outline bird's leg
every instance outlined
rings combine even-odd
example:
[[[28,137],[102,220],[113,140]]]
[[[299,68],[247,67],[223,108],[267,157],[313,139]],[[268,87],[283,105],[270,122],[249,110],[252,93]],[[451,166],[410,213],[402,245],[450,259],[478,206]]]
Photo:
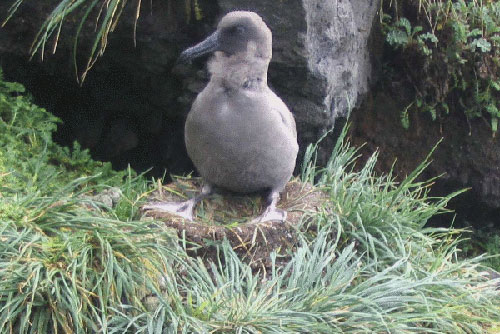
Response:
[[[252,221],[253,223],[257,223],[269,221],[278,221],[285,222],[287,215],[286,211],[277,208],[276,206],[279,199],[279,192],[273,190],[269,192],[269,193],[266,199],[266,207],[263,213]]]
[[[182,202],[156,202],[152,203],[142,206],[142,210],[151,210],[163,212],[167,212],[184,218],[190,221],[194,220],[193,219],[193,210],[195,205],[213,193],[213,188],[209,184],[205,184],[202,188],[201,193],[190,199],[186,201]]]

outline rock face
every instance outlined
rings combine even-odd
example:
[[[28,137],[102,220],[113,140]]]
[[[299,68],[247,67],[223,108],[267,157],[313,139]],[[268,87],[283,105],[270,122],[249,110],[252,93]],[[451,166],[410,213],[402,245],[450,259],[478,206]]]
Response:
[[[399,177],[404,177],[413,171],[425,158],[436,144],[442,139],[431,158],[432,162],[423,174],[423,180],[442,175],[433,185],[431,195],[444,196],[459,189],[470,188],[467,192],[459,196],[449,204],[457,214],[455,225],[462,226],[471,224],[480,227],[500,227],[500,138],[492,136],[491,129],[486,121],[480,118],[468,120],[462,112],[455,112],[439,122],[432,120],[428,114],[416,113],[410,115],[410,126],[408,130],[402,128],[400,116],[404,106],[400,99],[381,89],[374,89],[369,97],[358,110],[353,111],[351,119],[350,137],[354,145],[359,146],[365,144],[361,151],[365,157],[378,150],[379,154],[377,170],[384,173],[390,170],[396,159],[395,174]],[[452,214],[437,217],[437,224],[449,225],[452,220]]]
[[[378,6],[377,1],[360,1],[356,0],[350,1],[331,1],[304,0],[303,4],[306,14],[307,30],[305,46],[308,53],[307,61],[310,72],[317,78],[324,81],[324,94],[323,106],[331,119],[346,116],[353,106],[357,105],[359,96],[367,92],[369,88],[368,84],[371,73],[370,57],[367,43]]]
[[[69,144],[76,139],[91,150],[97,158],[112,161],[118,169],[130,162],[138,171],[153,167],[156,174],[162,174],[165,166],[169,172],[181,173],[192,169],[183,146],[183,128],[184,118],[194,98],[208,80],[204,58],[190,66],[175,65],[176,59],[182,49],[196,43],[213,30],[220,17],[231,10],[252,10],[262,16],[273,32],[273,58],[269,72],[269,84],[290,108],[296,117],[301,149],[315,141],[333,125],[337,116],[345,116],[367,90],[371,71],[367,42],[379,2],[374,0],[276,0],[257,1],[246,0],[154,1],[143,5],[137,27],[136,48],[133,41],[135,1],[130,1],[115,32],[111,35],[106,52],[89,73],[81,88],[77,85],[71,55],[72,39],[78,20],[68,20],[64,27],[55,55],[46,54],[42,63],[38,54],[32,62],[27,63],[29,46],[46,16],[54,7],[53,1],[27,1],[0,32],[0,62],[7,78],[24,83],[33,94],[37,103],[46,107],[64,120],[56,139],[64,144]],[[85,61],[85,52],[93,38],[92,18],[80,39],[79,64]],[[1,1],[0,13],[6,13],[11,1]]]

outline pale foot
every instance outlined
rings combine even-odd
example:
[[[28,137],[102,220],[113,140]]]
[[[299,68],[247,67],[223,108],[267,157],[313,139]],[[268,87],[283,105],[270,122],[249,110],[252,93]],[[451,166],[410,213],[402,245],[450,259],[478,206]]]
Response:
[[[253,223],[260,223],[269,221],[273,221],[286,222],[287,212],[281,209],[275,208],[276,207],[273,208],[269,206],[266,209],[261,215],[251,221]]]
[[[160,212],[166,212],[183,218],[192,222],[193,218],[193,208],[196,203],[193,198],[189,200],[184,202],[154,202],[143,206],[140,208],[144,211],[148,211],[150,210]]]
[[[182,202],[153,202],[142,206],[140,210],[146,211],[151,210],[161,212],[166,212],[183,218],[189,221],[193,221],[193,214],[194,206],[199,202],[213,193],[213,189],[211,185],[205,184],[202,189],[200,194],[186,201]]]
[[[266,199],[267,206],[263,213],[259,216],[251,221],[253,223],[260,223],[270,221],[277,221],[284,222],[286,221],[287,213],[286,211],[277,208],[276,205],[279,199],[279,192],[275,191],[271,191]]]

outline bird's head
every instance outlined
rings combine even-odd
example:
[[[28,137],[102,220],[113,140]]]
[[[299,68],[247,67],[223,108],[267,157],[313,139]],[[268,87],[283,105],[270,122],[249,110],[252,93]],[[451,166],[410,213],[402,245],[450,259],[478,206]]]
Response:
[[[272,55],[272,36],[271,32],[260,16],[254,12],[242,11],[236,11],[229,13],[222,18],[215,32],[203,41],[196,45],[187,49],[181,53],[179,60],[185,62],[189,61],[205,54],[218,51],[223,53],[229,57],[236,54],[251,53],[252,56],[270,59]]]

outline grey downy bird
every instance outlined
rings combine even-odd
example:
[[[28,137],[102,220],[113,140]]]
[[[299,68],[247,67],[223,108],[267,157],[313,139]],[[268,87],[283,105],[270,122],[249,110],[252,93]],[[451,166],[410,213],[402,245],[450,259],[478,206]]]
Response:
[[[214,52],[214,56],[209,62],[208,66],[211,76],[209,83],[197,97],[187,117],[185,128],[185,141],[188,154],[203,179],[204,185],[199,195],[184,202],[159,202],[146,205],[142,209],[170,212],[192,221],[193,207],[200,201],[218,188],[241,194],[258,193],[265,194],[267,207],[261,215],[253,221],[259,222],[275,220],[282,221],[286,220],[286,212],[276,207],[281,192],[290,178],[294,169],[298,150],[296,128],[294,117],[280,98],[267,86],[267,69],[272,56],[272,33],[258,14],[252,12],[236,11],[229,13],[223,17],[214,33],[197,45],[187,49],[180,56],[180,61],[188,61],[205,54]]]

